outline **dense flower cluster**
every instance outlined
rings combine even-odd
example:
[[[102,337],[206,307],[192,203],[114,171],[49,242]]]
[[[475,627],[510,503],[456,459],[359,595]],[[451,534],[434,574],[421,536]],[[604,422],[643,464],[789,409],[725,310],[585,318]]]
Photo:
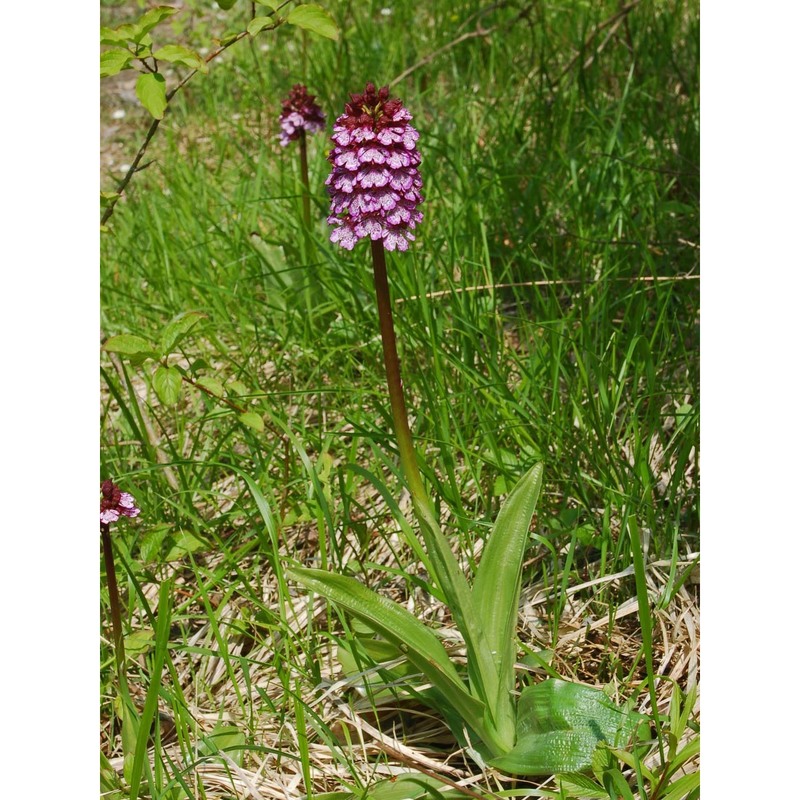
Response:
[[[336,120],[331,138],[335,145],[328,158],[334,167],[326,182],[331,199],[331,214],[327,221],[334,226],[330,239],[350,251],[362,237],[382,241],[387,250],[406,250],[415,236],[410,232],[422,218],[422,212],[416,209],[423,199],[420,193],[422,181],[417,168],[421,160],[416,144],[420,134],[408,123],[413,118],[399,99],[389,99],[388,86],[378,90],[369,82],[363,94],[351,94],[351,101],[345,105],[345,113]]]
[[[299,139],[302,130],[313,133],[324,129],[326,117],[319,105],[315,101],[315,95],[309,95],[306,86],[302,84],[296,84],[292,89],[288,97],[282,103],[283,110],[279,118],[281,129],[279,140],[282,146],[287,146],[290,141]]]
[[[107,525],[118,520],[120,516],[135,517],[140,513],[140,509],[135,506],[135,501],[132,495],[126,492],[122,492],[111,480],[106,480],[101,485],[102,497],[100,507],[100,522]]]

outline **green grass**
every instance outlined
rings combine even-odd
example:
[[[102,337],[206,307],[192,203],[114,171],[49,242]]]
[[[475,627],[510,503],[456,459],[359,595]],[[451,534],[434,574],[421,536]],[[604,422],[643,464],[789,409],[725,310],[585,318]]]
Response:
[[[651,711],[645,662],[664,658],[663,628],[677,635],[697,609],[688,556],[699,549],[699,30],[697,2],[641,3],[619,24],[591,33],[619,10],[615,2],[462,4],[397,2],[329,4],[343,34],[338,43],[314,39],[286,27],[237,44],[179,94],[147,153],[155,163],[135,176],[102,241],[102,334],[132,333],[155,341],[170,318],[192,309],[206,314],[172,358],[195,380],[211,376],[224,384],[234,405],[265,415],[263,434],[244,426],[233,409],[186,384],[178,405],[164,406],[151,389],[152,362],[139,366],[102,357],[101,469],[134,495],[144,511],[137,521],[114,528],[130,631],[153,630],[159,583],[174,581],[164,670],[152,673],[158,643],[128,661],[134,702],[160,681],[159,709],[174,719],[176,745],[158,741],[143,787],[148,796],[229,796],[242,775],[298,777],[292,796],[370,786],[399,760],[389,753],[365,755],[335,704],[319,698],[318,685],[343,679],[335,648],[352,641],[358,627],[318,603],[308,616],[308,599],[282,577],[287,557],[353,574],[447,626],[411,546],[381,361],[374,293],[365,245],[348,254],[327,242],[326,138],[311,138],[309,157],[316,225],[303,236],[297,152],[277,147],[279,101],[295,81],[305,81],[332,120],[367,79],[383,84],[433,55],[392,89],[410,109],[420,133],[425,218],[412,251],[388,259],[399,344],[415,439],[429,466],[425,475],[456,553],[467,567],[474,564],[501,499],[533,461],[545,462],[545,482],[525,572],[520,637],[523,653],[548,651],[528,667],[605,686]],[[351,689],[340,694],[370,721],[434,759],[450,754],[441,731],[413,703],[405,709]],[[670,710],[697,679],[690,651],[665,665],[676,682],[657,680],[662,746],[673,761],[696,719]],[[223,16],[187,10],[153,34],[199,47],[247,22],[247,2]],[[123,753],[112,725],[113,655],[106,635],[102,656],[103,752],[112,760]],[[635,615],[620,615],[643,591],[655,619],[647,655]],[[148,123],[145,112],[129,106],[125,150],[133,157]],[[646,587],[632,568],[631,521],[648,544]],[[622,766],[639,796],[667,797],[669,779],[656,793],[643,768]],[[214,754],[214,728],[227,730],[226,758]],[[495,32],[446,46],[479,24]],[[115,25],[136,9],[105,6]],[[610,621],[583,634],[580,626],[608,615]],[[481,792],[511,787],[484,779]],[[455,759],[456,768],[477,771],[472,761]]]

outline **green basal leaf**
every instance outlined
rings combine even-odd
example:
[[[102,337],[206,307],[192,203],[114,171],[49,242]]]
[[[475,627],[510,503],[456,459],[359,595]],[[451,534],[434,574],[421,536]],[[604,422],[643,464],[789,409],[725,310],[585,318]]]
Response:
[[[224,397],[225,393],[225,389],[222,383],[214,378],[205,376],[197,379],[197,383],[213,395],[217,397]]]
[[[516,633],[523,558],[529,542],[529,529],[542,484],[543,466],[537,463],[518,482],[502,506],[484,549],[475,579],[472,593],[478,620],[493,658],[497,676],[497,697],[492,705],[495,710],[497,726],[505,729],[514,727],[514,714],[510,698],[514,683],[514,665],[516,658]]]
[[[154,58],[171,63],[181,64],[204,73],[208,72],[208,64],[198,53],[183,46],[175,44],[170,44],[163,47],[153,53]]]
[[[250,36],[254,36],[261,32],[266,27],[274,24],[275,20],[273,16],[257,16],[250,21],[247,26],[247,31]]]
[[[583,772],[591,767],[593,754],[598,744],[603,741],[614,747],[624,747],[631,738],[638,724],[645,719],[640,713],[624,711],[611,701],[601,690],[556,679],[548,679],[534,686],[528,687],[521,692],[517,712],[517,743],[508,753],[490,761],[491,765],[506,772],[522,775],[548,775],[569,772]]]
[[[104,344],[102,349],[108,352],[117,353],[123,355],[132,356],[139,355],[145,357],[158,357],[158,354],[151,343],[143,338],[132,334],[121,334],[119,335],[110,337]]]
[[[263,432],[265,428],[263,419],[261,415],[254,412],[244,412],[238,416],[239,421],[243,424],[259,433]]]
[[[155,635],[153,629],[145,629],[136,631],[125,637],[124,644],[126,654],[131,655],[141,655],[147,653],[153,648]]]
[[[305,4],[294,7],[286,18],[287,23],[300,27],[323,37],[337,40],[339,36],[339,31],[331,15],[323,8],[315,4]]]
[[[101,78],[115,75],[125,69],[129,68],[134,56],[131,52],[126,49],[120,48],[112,48],[101,53],[100,60],[100,76]]]
[[[378,781],[370,787],[366,796],[371,800],[420,800],[424,798],[440,798],[444,796],[448,798],[460,798],[469,796],[432,777],[419,772],[409,772]]]
[[[182,379],[180,371],[174,367],[167,367],[160,365],[155,371],[153,375],[153,387],[160,401],[166,405],[173,405],[178,402],[181,393],[182,383]]]
[[[200,311],[188,311],[180,314],[173,318],[163,329],[160,338],[160,344],[161,352],[165,355],[171,352],[174,348],[199,321],[207,316]]]
[[[138,79],[136,85],[136,93],[143,106],[149,111],[154,118],[158,119],[162,119],[167,106],[166,93],[166,82],[162,75],[155,73],[144,73]]]
[[[438,688],[464,720],[477,731],[483,731],[484,706],[481,701],[470,695],[441,643],[434,633],[400,605],[375,593],[353,578],[314,569],[296,568],[287,571],[287,576],[342,608],[365,623],[404,653],[413,666]]]

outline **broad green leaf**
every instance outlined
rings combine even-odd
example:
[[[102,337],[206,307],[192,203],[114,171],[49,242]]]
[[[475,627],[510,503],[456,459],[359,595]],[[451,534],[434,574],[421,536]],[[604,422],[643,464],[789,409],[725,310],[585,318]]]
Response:
[[[247,26],[247,31],[250,36],[255,36],[266,27],[275,23],[274,17],[270,16],[257,16],[250,21]]]
[[[154,28],[165,19],[177,13],[181,9],[169,6],[159,6],[150,9],[142,15],[138,21],[134,25],[138,31],[138,37],[137,41],[141,41],[142,37]]]
[[[160,338],[160,344],[161,352],[165,355],[169,353],[201,319],[206,318],[204,313],[197,311],[189,311],[180,314],[173,318],[163,329]]]
[[[112,76],[129,67],[134,55],[126,49],[120,48],[112,48],[101,53],[100,60],[100,78],[105,77]]]
[[[293,8],[286,18],[287,23],[303,28],[324,37],[337,40],[339,36],[339,32],[334,21],[329,12],[315,4],[303,4]]]
[[[262,433],[265,428],[263,419],[261,415],[255,412],[245,412],[240,414],[238,418],[241,423],[254,430],[257,432]]]
[[[205,547],[205,543],[188,531],[180,531],[175,537],[172,545],[166,555],[164,560],[168,562],[180,560],[190,553],[193,553]]]
[[[243,396],[248,394],[249,390],[247,386],[242,382],[238,380],[234,380],[227,384],[229,390],[239,396]]]
[[[120,26],[120,28],[114,29],[105,26],[100,28],[100,43],[103,44],[110,45],[123,44],[129,41],[128,31],[120,29],[126,26]]]
[[[483,728],[484,704],[470,695],[441,643],[432,631],[400,605],[375,593],[353,578],[314,569],[296,568],[287,571],[287,577],[300,583],[308,589],[324,597],[334,605],[339,606],[368,625],[404,653],[417,670],[436,686],[467,723],[479,733]]]
[[[223,397],[225,394],[225,389],[222,383],[214,378],[206,376],[198,378],[197,383],[213,395],[217,397]]]
[[[110,337],[104,344],[102,349],[111,352],[129,356],[136,355],[145,355],[153,357],[157,355],[152,344],[143,338],[132,334],[121,334],[119,335]]]
[[[514,667],[516,652],[516,632],[523,558],[529,541],[529,529],[542,484],[543,466],[537,463],[519,481],[503,504],[484,548],[474,583],[473,594],[476,613],[495,663],[498,677],[498,695],[493,705],[503,717],[503,724],[513,726],[513,710],[509,710],[511,692],[514,685]]]
[[[143,106],[149,111],[154,118],[158,119],[162,119],[167,106],[166,93],[166,82],[162,75],[155,73],[145,73],[140,76],[136,84],[136,93]]]
[[[283,0],[255,0],[256,3],[266,6],[270,8],[274,11],[285,1]]]
[[[491,765],[506,772],[522,775],[547,775],[569,772],[583,772],[591,766],[592,756],[599,742],[606,742],[612,746],[621,747],[626,745],[643,716],[635,712],[625,712],[613,703],[601,690],[556,679],[548,679],[541,683],[524,689],[520,696],[517,714],[517,743],[508,753],[490,761]]]
[[[181,392],[182,382],[181,372],[176,367],[167,367],[159,365],[153,375],[153,387],[160,401],[166,405],[173,405],[179,400]]]
[[[443,796],[450,798],[465,798],[469,796],[452,788],[431,776],[416,772],[411,772],[394,776],[377,782],[370,787],[366,796],[370,800],[417,800],[423,798],[439,798]]]
[[[217,4],[220,8],[224,10],[228,10],[232,8],[238,0],[216,0]]]
[[[175,44],[170,44],[163,47],[153,53],[154,57],[159,60],[181,64],[200,71],[204,73],[208,73],[208,64],[198,53],[183,46]]]

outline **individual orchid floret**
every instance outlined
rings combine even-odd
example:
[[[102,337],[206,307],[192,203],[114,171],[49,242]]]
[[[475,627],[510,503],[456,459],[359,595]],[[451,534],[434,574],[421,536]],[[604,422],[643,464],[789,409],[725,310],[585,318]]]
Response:
[[[289,142],[299,139],[302,131],[312,133],[324,130],[326,117],[319,105],[315,101],[315,95],[309,95],[306,86],[302,84],[297,84],[292,87],[288,97],[282,103],[282,111],[279,119],[281,130],[279,138],[281,146],[287,146]]]
[[[352,94],[343,114],[335,122],[331,139],[335,145],[328,157],[333,169],[326,182],[331,199],[331,212],[327,222],[335,227],[330,236],[331,241],[351,251],[359,239],[381,240],[387,250],[407,250],[409,241],[415,240],[411,231],[422,219],[422,212],[417,209],[424,199],[420,192],[422,181],[417,168],[422,159],[415,146],[420,134],[408,122],[413,118],[399,99],[389,98],[388,86],[376,91],[374,84],[368,83],[363,94]]]
[[[140,513],[140,509],[135,506],[135,500],[131,494],[120,490],[118,486],[109,479],[101,484],[102,497],[100,507],[100,523],[106,525],[118,521],[120,516],[135,517]]]

